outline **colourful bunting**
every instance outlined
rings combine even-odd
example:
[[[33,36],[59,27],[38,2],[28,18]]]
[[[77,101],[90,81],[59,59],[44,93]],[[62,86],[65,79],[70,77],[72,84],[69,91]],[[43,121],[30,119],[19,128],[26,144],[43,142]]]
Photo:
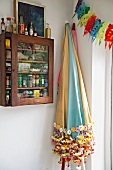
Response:
[[[94,16],[93,14],[88,20],[85,26],[84,34],[85,36],[88,32],[89,34],[92,29],[94,25],[96,18],[95,14]]]
[[[87,14],[83,15],[79,21],[78,25],[80,25],[80,27],[84,26],[87,22],[89,18],[93,15],[95,15],[89,10]]]
[[[105,49],[107,45],[109,49],[110,49],[113,43],[113,24],[108,24],[105,22],[101,22],[101,18],[100,20],[90,9],[91,8],[87,6],[85,2],[82,1],[84,0],[78,0],[78,2],[75,8],[75,9],[74,13],[73,18],[76,14],[79,21],[78,24],[80,27],[84,26],[84,35],[88,34],[88,32],[91,37],[92,37],[91,42],[94,42],[94,40],[96,45],[98,43],[100,45],[103,39],[105,42]]]
[[[99,28],[101,24],[101,20],[100,19],[96,19],[96,20],[92,29],[90,32],[90,36],[92,36],[92,43],[94,41],[98,32]]]
[[[107,27],[108,27],[108,24],[104,22],[103,21],[100,25],[100,27],[96,36],[96,43],[95,44],[99,43],[99,46],[101,44],[102,40],[104,40],[105,35]]]
[[[108,45],[109,49],[110,49],[113,43],[113,24],[109,24],[109,25],[106,31],[105,38],[105,42],[107,43],[108,41]]]

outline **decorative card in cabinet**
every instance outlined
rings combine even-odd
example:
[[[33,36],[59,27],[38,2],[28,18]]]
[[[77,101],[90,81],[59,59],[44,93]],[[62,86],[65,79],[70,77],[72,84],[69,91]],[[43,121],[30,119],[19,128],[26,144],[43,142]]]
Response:
[[[48,103],[52,103],[53,101],[53,73],[54,67],[53,69],[54,63],[54,40],[50,39],[35,37],[28,36],[16,34],[5,33],[0,35],[0,52],[1,50],[0,57],[0,104],[3,106],[11,106],[28,105]]]

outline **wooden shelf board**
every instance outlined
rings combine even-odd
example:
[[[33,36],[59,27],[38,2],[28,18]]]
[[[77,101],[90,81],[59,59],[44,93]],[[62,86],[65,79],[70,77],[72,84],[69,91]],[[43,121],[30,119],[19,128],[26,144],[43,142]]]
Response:
[[[48,53],[48,51],[47,50],[43,50],[31,49],[22,48],[18,48],[18,51],[30,51],[37,52],[41,52],[42,53],[43,52]]]
[[[18,74],[32,74],[30,75],[35,74],[48,74],[48,72],[18,72]]]
[[[32,60],[18,60],[18,62],[27,63],[42,63],[40,64],[44,63],[47,64],[49,62],[47,61],[38,61],[34,60],[36,61]]]
[[[20,87],[22,88],[18,88],[18,90],[39,90],[47,88],[45,87]]]

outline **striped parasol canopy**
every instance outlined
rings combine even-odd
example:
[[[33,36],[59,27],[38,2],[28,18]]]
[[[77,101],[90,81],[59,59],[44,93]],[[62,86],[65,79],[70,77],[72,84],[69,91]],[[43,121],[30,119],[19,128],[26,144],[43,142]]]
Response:
[[[62,170],[66,169],[65,168],[65,164],[67,161],[67,167],[69,170],[70,166],[69,163],[71,160],[77,165],[76,169],[81,169],[81,165],[85,163],[88,156],[94,152],[94,139],[92,127],[93,124],[91,120],[90,111],[89,107],[85,88],[82,74],[79,62],[78,56],[76,51],[77,43],[76,33],[74,25],[72,31],[71,29],[69,25],[70,24],[65,24],[65,33],[63,38],[62,53],[61,69],[60,74],[59,87],[57,105],[56,109],[56,113],[54,127],[52,138],[52,140],[54,144],[53,153],[57,154],[60,158],[59,163],[63,164],[62,165]]]

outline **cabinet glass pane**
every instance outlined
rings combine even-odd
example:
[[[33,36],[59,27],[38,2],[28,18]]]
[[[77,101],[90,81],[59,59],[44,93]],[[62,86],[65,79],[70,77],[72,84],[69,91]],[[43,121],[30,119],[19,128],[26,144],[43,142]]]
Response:
[[[48,46],[44,46],[37,44],[30,44],[22,42],[19,42],[18,45],[18,99],[27,98],[34,98],[47,97],[48,95],[48,85],[49,87],[48,80]]]

